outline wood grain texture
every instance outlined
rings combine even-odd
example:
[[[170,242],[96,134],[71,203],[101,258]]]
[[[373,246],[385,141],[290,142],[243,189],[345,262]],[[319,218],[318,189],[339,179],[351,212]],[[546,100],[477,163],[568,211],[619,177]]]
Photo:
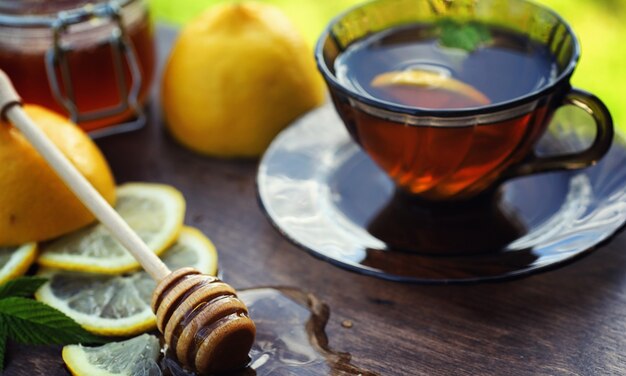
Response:
[[[270,285],[293,286],[313,293],[330,306],[331,314],[327,330],[330,346],[334,349],[352,353],[352,364],[385,375],[626,375],[626,236],[620,235],[596,252],[564,268],[520,280],[502,283],[467,286],[428,286],[406,285],[371,278],[345,271],[313,257],[288,242],[268,223],[257,202],[255,183],[257,161],[211,159],[197,155],[176,144],[166,133],[155,105],[149,126],[138,132],[106,138],[98,142],[110,163],[118,182],[148,181],[172,184],[182,191],[187,201],[186,223],[198,227],[212,239],[217,247],[224,280],[237,288]],[[31,347],[11,345],[5,375],[68,375],[62,364],[59,347]],[[172,36],[161,28],[159,38],[162,56]],[[354,325],[348,329],[340,324],[346,319]]]

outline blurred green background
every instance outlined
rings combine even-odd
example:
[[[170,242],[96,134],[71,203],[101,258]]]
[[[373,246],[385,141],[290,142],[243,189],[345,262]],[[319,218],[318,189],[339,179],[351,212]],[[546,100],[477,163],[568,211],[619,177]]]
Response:
[[[583,52],[580,64],[573,78],[574,85],[592,92],[601,98],[607,105],[613,115],[616,124],[621,130],[626,130],[626,106],[622,103],[623,93],[626,88],[626,68],[622,68],[626,57],[626,49],[623,44],[626,33],[626,0],[535,0],[547,5],[562,15],[571,25],[580,38]],[[323,29],[333,16],[351,6],[364,1],[358,0],[257,0],[278,5],[290,17],[312,46]],[[229,0],[149,0],[156,20],[180,25],[212,5]]]

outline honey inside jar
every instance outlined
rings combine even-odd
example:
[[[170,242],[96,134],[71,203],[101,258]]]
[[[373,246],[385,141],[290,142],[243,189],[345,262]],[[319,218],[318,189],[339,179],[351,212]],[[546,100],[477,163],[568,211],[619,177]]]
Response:
[[[44,2],[33,0],[9,0],[0,2],[0,68],[7,73],[25,102],[39,104],[61,113],[71,115],[85,131],[101,130],[114,126],[137,116],[136,109],[122,105],[135,94],[138,109],[145,104],[154,72],[155,58],[153,28],[144,2],[134,0],[114,1],[57,0]],[[55,96],[51,78],[52,71],[58,83],[58,95],[70,104],[69,108]],[[138,70],[134,73],[129,58],[131,54]],[[119,44],[120,40],[128,41],[129,49]],[[67,67],[66,72],[69,82],[63,75],[63,65]],[[138,92],[133,94],[133,83],[137,84]],[[120,70],[116,72],[116,58]],[[64,26],[55,28],[55,22]],[[103,10],[115,10],[110,14]],[[51,58],[52,52],[56,58]]]

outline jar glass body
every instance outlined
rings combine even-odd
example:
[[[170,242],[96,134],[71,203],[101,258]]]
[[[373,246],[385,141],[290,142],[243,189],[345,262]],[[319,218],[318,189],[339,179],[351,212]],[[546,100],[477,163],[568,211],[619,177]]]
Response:
[[[109,1],[59,0],[42,2],[35,0],[7,0],[0,3],[0,68],[8,74],[24,102],[38,104],[69,116],[87,131],[109,133],[120,124],[136,128],[144,121],[142,108],[146,103],[154,72],[155,58],[154,31],[145,2],[141,0]]]

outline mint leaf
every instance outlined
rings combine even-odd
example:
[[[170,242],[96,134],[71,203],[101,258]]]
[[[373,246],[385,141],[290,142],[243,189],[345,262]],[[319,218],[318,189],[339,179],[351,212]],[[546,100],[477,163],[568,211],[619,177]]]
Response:
[[[60,344],[83,343],[101,343],[102,339],[89,333],[74,321],[63,313],[43,303],[34,300],[21,297],[9,297],[0,300],[0,326],[4,325],[10,338],[22,344]]]
[[[473,22],[462,23],[448,19],[443,20],[438,22],[438,27],[440,38],[440,44],[445,47],[461,49],[469,52],[473,52],[479,47],[491,41],[492,39],[491,33],[487,26],[481,23]]]
[[[33,295],[41,285],[45,283],[48,279],[39,277],[20,277],[0,285],[0,374],[3,374],[5,350],[8,337],[22,344],[61,344],[84,343],[101,343],[106,342],[99,337],[92,335],[70,318],[61,312],[43,303],[27,298]]]
[[[9,281],[1,285],[0,286],[0,299],[2,298],[14,296],[29,297],[33,295],[41,285],[43,285],[47,280],[46,278],[36,277],[19,277]]]

